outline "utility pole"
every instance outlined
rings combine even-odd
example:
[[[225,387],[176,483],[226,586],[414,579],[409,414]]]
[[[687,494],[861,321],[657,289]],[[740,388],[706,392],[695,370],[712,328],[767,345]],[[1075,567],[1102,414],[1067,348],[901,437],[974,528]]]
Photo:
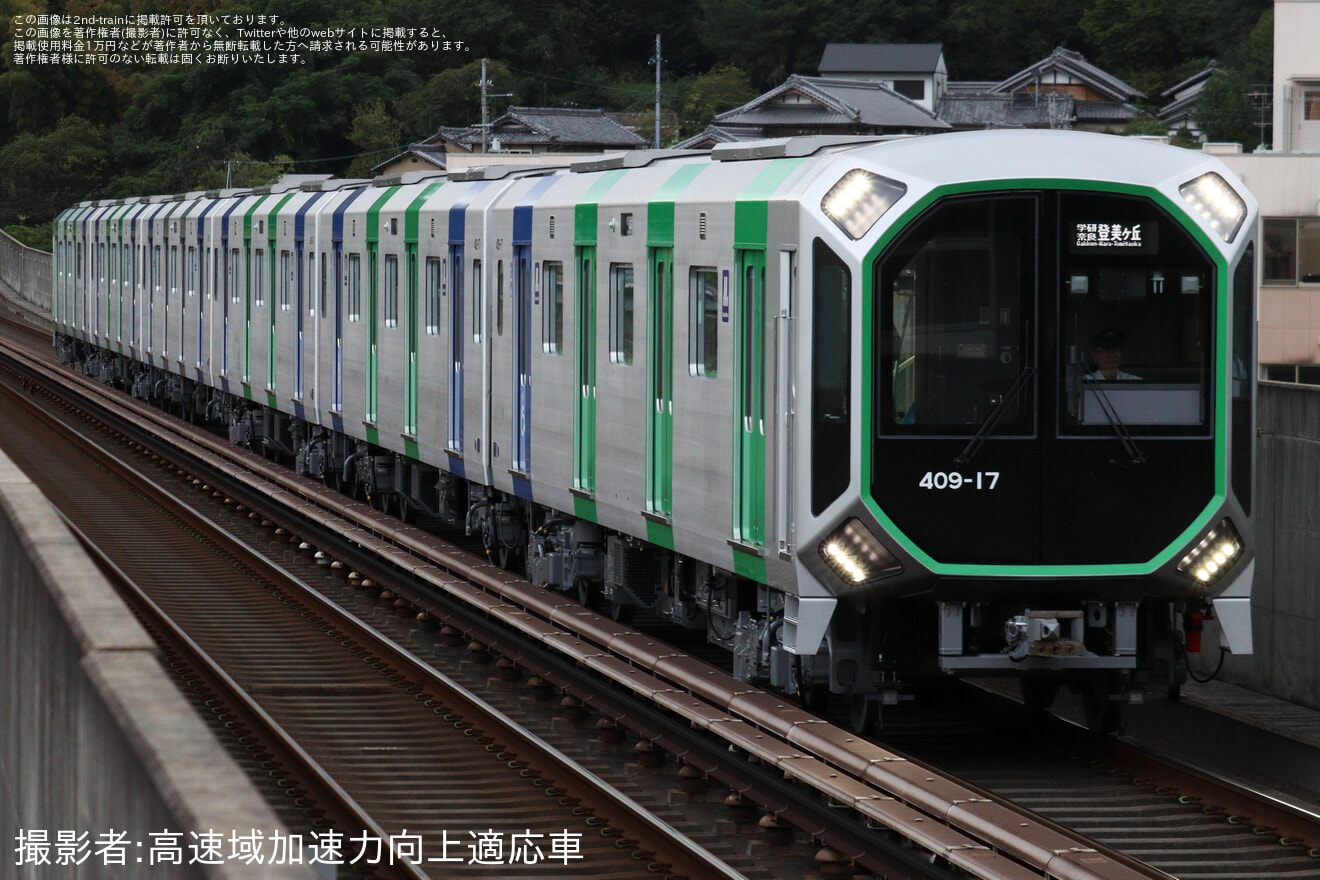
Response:
[[[655,54],[654,58],[655,68],[655,113],[654,136],[654,147],[659,150],[661,143],[661,35],[657,33],[655,43]]]
[[[487,102],[488,96],[487,88],[488,84],[487,73],[487,59],[483,58],[481,64],[481,102],[482,118],[481,122],[482,142],[482,154],[485,155],[487,151],[488,119],[488,106]]]

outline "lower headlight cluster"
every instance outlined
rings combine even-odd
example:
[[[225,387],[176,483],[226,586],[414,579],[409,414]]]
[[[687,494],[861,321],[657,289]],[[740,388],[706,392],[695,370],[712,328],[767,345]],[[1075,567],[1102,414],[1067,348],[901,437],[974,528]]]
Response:
[[[1182,559],[1177,568],[1179,572],[1204,584],[1212,583],[1227,571],[1242,551],[1242,541],[1229,519],[1225,518],[1200,541],[1197,546]]]
[[[897,560],[857,518],[851,518],[819,545],[821,557],[831,569],[849,584],[860,585],[900,571],[903,567]]]

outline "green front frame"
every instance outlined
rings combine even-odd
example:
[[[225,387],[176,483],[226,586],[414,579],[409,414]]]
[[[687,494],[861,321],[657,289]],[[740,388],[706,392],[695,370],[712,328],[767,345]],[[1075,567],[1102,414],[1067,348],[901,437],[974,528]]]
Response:
[[[1227,449],[1228,415],[1226,369],[1230,273],[1227,260],[1213,240],[1187,216],[1187,210],[1156,190],[1145,186],[1083,180],[1023,179],[949,185],[935,188],[890,224],[864,257],[861,268],[862,286],[862,355],[860,421],[863,439],[861,462],[861,500],[889,536],[933,574],[960,576],[1052,577],[1149,575],[1169,562],[1220,513],[1227,494]],[[1096,192],[1136,196],[1149,199],[1162,208],[1205,248],[1216,268],[1214,389],[1215,408],[1214,495],[1193,522],[1168,546],[1145,562],[1101,565],[1044,565],[1040,566],[949,564],[935,560],[899,529],[871,495],[873,455],[875,364],[873,265],[878,257],[903,231],[937,201],[950,196],[1017,191],[1058,191],[1062,190]]]

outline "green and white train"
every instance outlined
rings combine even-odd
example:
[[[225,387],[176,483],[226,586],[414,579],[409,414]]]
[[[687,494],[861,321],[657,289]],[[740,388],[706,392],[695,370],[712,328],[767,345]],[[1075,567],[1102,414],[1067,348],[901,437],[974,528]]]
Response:
[[[935,674],[1020,675],[1030,699],[1047,703],[1061,681],[1083,689],[1101,721],[1121,697],[1177,686],[1185,669],[1184,621],[1212,613],[1233,652],[1251,651],[1256,203],[1213,156],[1132,139],[1071,132],[993,131],[891,140],[802,138],[720,146],[710,152],[630,152],[562,168],[509,166],[361,181],[291,178],[271,187],[84,203],[59,215],[54,236],[56,341],[67,362],[195,419],[223,419],[232,437],[386,509],[479,532],[493,559],[625,617],[636,606],[694,628],[731,650],[736,674],[812,698],[849,694],[859,727],[916,678]],[[1121,346],[1118,374],[1097,357]]]

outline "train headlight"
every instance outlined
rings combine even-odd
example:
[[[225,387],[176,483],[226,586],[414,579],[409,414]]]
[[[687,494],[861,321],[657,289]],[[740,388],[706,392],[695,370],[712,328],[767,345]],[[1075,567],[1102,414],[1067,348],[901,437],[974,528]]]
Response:
[[[1188,204],[1201,215],[1226,243],[1232,243],[1247,214],[1247,207],[1244,201],[1221,176],[1213,172],[1208,172],[1182,185],[1179,191]]]
[[[1203,584],[1210,584],[1224,574],[1232,565],[1243,549],[1241,539],[1229,519],[1225,518],[1200,541],[1197,546],[1182,559],[1177,568],[1178,572]]]
[[[903,567],[897,560],[858,519],[852,518],[823,541],[819,548],[822,559],[841,578],[850,585],[861,585],[901,571]]]
[[[825,195],[821,203],[821,210],[853,240],[861,239],[874,225],[906,192],[906,185],[861,169],[853,169],[845,174]]]

